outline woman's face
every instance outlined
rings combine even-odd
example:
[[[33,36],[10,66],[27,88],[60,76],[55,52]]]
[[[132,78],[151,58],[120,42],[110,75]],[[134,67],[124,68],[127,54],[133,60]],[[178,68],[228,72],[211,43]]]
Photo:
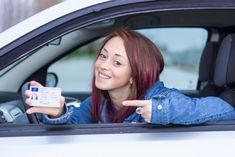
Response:
[[[105,44],[98,57],[95,63],[95,84],[98,89],[111,91],[116,90],[122,91],[125,90],[130,91],[130,83],[132,83],[131,72],[131,68],[129,62],[123,42],[122,38],[118,37],[113,37]]]

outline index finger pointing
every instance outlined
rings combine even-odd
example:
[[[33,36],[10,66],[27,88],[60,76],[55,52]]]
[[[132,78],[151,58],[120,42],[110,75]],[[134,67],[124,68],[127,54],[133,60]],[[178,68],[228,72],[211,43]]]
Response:
[[[130,106],[143,107],[150,104],[151,102],[151,100],[126,100],[128,101],[124,101],[121,103],[125,106]]]

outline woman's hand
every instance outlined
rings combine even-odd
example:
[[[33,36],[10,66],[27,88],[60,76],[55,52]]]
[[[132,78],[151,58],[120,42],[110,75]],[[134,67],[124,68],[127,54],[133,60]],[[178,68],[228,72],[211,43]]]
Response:
[[[64,108],[65,98],[61,96],[60,99],[60,105],[59,109],[58,107],[40,107],[36,106],[38,107],[33,106],[26,111],[28,113],[26,114],[38,113],[42,113],[48,115],[52,117],[58,117],[62,115],[64,111]],[[25,101],[26,104],[31,105],[31,100],[29,98],[30,94],[30,90],[26,90],[25,93],[25,94],[28,98]],[[41,84],[35,81],[31,81],[30,84],[30,86],[44,87]]]
[[[141,115],[144,119],[145,121],[149,123],[151,122],[152,112],[152,101],[150,100],[126,100],[128,101],[124,101],[123,104],[125,106],[134,106],[138,107],[136,109],[136,113],[141,114]]]

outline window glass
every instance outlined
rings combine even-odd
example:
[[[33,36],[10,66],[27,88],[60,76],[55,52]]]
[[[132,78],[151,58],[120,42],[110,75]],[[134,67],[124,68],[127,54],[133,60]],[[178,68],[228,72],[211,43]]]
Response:
[[[179,89],[187,90],[191,90],[196,89],[198,77],[198,73],[200,57],[207,40],[207,32],[205,29],[197,28],[156,28],[152,29],[146,29],[136,30],[146,36],[150,39],[158,46],[162,53],[164,58],[165,63],[165,67],[160,77],[161,81],[163,81],[167,87],[171,87]],[[93,67],[95,58],[100,46],[102,39],[100,39],[83,46],[50,66],[48,72],[54,72],[58,75],[59,81],[57,86],[61,87],[65,92],[74,92],[72,91],[81,92],[91,92],[91,85],[93,74]]]
[[[160,78],[164,83],[167,87],[171,87],[184,90],[191,90],[196,89],[197,85],[198,77],[199,64],[201,55],[206,43],[208,35],[206,29],[196,28],[164,28],[160,29],[154,29],[140,30],[139,32],[143,34],[153,41],[160,49],[164,58],[165,66]]]
[[[48,72],[53,72],[57,74],[59,80],[57,86],[63,89],[63,91],[68,92],[90,92],[91,90],[91,86],[93,74],[93,68],[96,55],[98,53],[100,45],[102,41],[102,39],[100,39],[95,41],[83,46],[83,47],[79,48],[63,58],[53,64],[49,67]]]

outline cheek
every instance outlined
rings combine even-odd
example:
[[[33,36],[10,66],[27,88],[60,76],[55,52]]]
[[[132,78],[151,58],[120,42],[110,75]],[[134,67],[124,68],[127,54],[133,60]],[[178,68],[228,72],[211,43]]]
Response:
[[[96,72],[98,68],[100,65],[99,61],[96,61],[94,65],[94,71]]]
[[[99,63],[99,61],[97,59],[94,64],[95,69],[98,67]]]
[[[129,81],[131,76],[131,73],[129,69],[121,69],[119,70],[115,70],[117,71],[113,72],[113,79],[114,77],[116,81],[122,83],[130,82]]]

